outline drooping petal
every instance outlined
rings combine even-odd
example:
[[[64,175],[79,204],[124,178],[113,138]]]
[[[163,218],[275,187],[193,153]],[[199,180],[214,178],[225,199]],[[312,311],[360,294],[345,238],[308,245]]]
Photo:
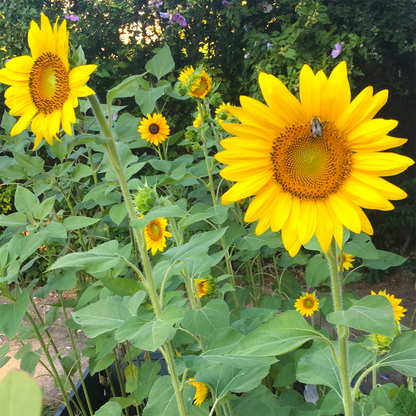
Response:
[[[414,161],[408,157],[392,153],[384,153],[379,152],[375,153],[357,153],[353,155],[354,161],[354,168],[358,170],[380,176],[390,176],[398,174],[404,171],[410,166],[414,164]]]

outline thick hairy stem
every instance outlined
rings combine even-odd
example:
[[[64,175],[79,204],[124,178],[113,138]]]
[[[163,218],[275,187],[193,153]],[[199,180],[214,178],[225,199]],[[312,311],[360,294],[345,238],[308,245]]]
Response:
[[[344,412],[345,416],[353,416],[353,402],[348,373],[348,357],[347,342],[349,330],[348,327],[341,325],[336,326],[338,336],[339,346],[339,369],[341,378],[342,390],[343,394]],[[337,257],[336,253],[335,240],[333,240],[326,256],[329,265],[331,280],[332,292],[334,308],[334,312],[342,311],[342,295],[343,291],[342,284],[338,270]]]

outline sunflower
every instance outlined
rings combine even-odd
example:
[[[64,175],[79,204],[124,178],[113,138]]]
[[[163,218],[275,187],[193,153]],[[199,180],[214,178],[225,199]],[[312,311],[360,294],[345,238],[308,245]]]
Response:
[[[294,305],[296,310],[300,312],[303,316],[311,316],[314,312],[318,310],[319,304],[319,302],[315,294],[311,294],[307,293],[306,294],[305,296],[300,296],[296,301]]]
[[[178,78],[179,81],[185,84],[186,84],[190,76],[193,74],[194,70],[193,66],[191,66],[186,68],[180,73],[180,74]]]
[[[154,113],[153,115],[147,114],[147,118],[143,117],[139,126],[138,131],[144,139],[148,142],[157,146],[165,140],[169,136],[170,132],[170,128],[165,118],[160,114]]]
[[[215,120],[219,122],[220,125],[222,125],[223,121],[232,117],[231,113],[228,111],[228,107],[230,107],[230,103],[225,103],[223,102],[215,111],[216,116]]]
[[[198,113],[193,122],[193,127],[197,128],[201,126],[201,117],[200,113]]]
[[[217,284],[215,280],[212,276],[207,276],[206,278],[198,279],[194,279],[194,281],[197,287],[198,297],[201,298],[204,296],[210,296],[216,292],[217,288]]]
[[[188,81],[190,88],[188,95],[192,96],[192,97],[204,99],[206,95],[210,92],[211,86],[212,78],[208,76],[207,72],[203,69],[202,69],[201,73],[196,74],[192,74]]]
[[[162,252],[164,251],[164,247],[166,247],[166,237],[172,237],[172,234],[166,230],[167,224],[167,220],[161,217],[156,219],[152,221],[144,228],[144,232],[147,245],[147,250],[151,249],[152,255],[155,255],[158,250]]]
[[[42,13],[41,18],[41,29],[33,20],[28,34],[28,42],[32,56],[21,56],[12,59],[5,64],[5,68],[0,70],[0,82],[11,86],[5,92],[5,103],[10,109],[10,115],[20,117],[10,132],[11,136],[19,134],[31,124],[31,129],[36,136],[34,146],[34,150],[38,147],[43,138],[52,146],[61,126],[68,135],[72,135],[71,123],[75,123],[76,119],[74,108],[78,106],[78,97],[87,97],[95,92],[84,84],[89,80],[89,75],[96,69],[96,65],[84,65],[76,67],[70,70],[68,58],[69,50],[69,33],[66,29],[66,20],[58,27],[56,22],[53,29],[47,17]]]
[[[353,267],[352,263],[355,261],[355,257],[354,256],[344,252],[342,252],[342,261],[340,256],[341,254],[341,252],[339,252],[338,255],[338,264],[339,264],[338,268],[340,271],[340,266],[342,262],[342,269],[343,271],[348,270],[352,268],[354,268]]]
[[[194,397],[193,404],[200,406],[204,402],[207,397],[209,393],[209,388],[205,383],[196,381],[193,377],[189,379],[188,383],[192,385],[196,388],[196,392]]]
[[[402,299],[395,299],[393,295],[386,294],[386,293],[385,289],[384,291],[379,291],[379,293],[375,293],[374,291],[371,291],[371,295],[380,295],[386,297],[392,305],[395,319],[398,324],[400,324],[400,322],[401,318],[405,316],[404,313],[408,310],[403,307],[398,305],[401,303]]]
[[[387,100],[388,92],[385,90],[373,95],[373,87],[367,87],[351,102],[351,94],[345,62],[341,62],[332,72],[328,79],[322,70],[315,75],[309,65],[304,65],[300,73],[300,102],[292,95],[278,78],[264,73],[259,74],[259,84],[267,105],[248,97],[240,97],[241,107],[228,107],[228,111],[239,120],[241,124],[223,123],[223,129],[236,136],[224,140],[220,143],[226,150],[214,156],[219,162],[229,165],[221,171],[221,176],[228,180],[237,182],[222,198],[222,204],[229,204],[246,197],[255,195],[245,215],[245,222],[258,221],[255,234],[260,235],[270,228],[275,232],[282,230],[283,244],[292,256],[296,255],[302,244],[306,244],[315,233],[324,252],[328,252],[333,236],[342,249],[343,226],[358,234],[362,231],[368,234],[373,234],[372,226],[361,208],[390,210],[394,208],[389,200],[403,199],[407,196],[405,192],[379,177],[398,174],[414,163],[410,158],[393,153],[385,153],[379,151],[402,145],[407,140],[387,136],[388,132],[397,127],[397,120],[372,119]]]

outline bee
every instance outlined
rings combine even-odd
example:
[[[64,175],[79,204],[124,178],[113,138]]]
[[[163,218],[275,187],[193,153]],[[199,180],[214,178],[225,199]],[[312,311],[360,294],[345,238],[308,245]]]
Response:
[[[315,117],[312,118],[310,124],[310,131],[315,138],[318,137],[322,137],[323,131],[321,131],[325,128],[325,124],[327,123],[322,123],[320,119],[320,118],[315,116]]]

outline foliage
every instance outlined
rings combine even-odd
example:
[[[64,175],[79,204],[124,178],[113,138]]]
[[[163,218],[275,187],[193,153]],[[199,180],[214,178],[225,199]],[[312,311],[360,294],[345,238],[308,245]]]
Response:
[[[371,414],[373,405],[391,413],[413,411],[415,400],[413,392],[393,385],[378,387],[367,397],[357,393],[365,374],[388,365],[408,377],[416,376],[416,333],[395,323],[393,306],[385,296],[367,296],[360,300],[350,292],[343,295],[343,308],[338,308],[324,290],[337,279],[339,303],[343,283],[360,279],[360,267],[344,273],[338,266],[336,252],[328,255],[329,266],[315,238],[293,258],[283,247],[281,234],[269,231],[257,236],[254,227],[243,222],[246,201],[221,206],[219,198],[230,186],[219,176],[219,164],[212,156],[221,149],[220,140],[227,136],[214,112],[221,101],[219,79],[214,77],[209,97],[190,101],[201,117],[201,126],[178,131],[155,148],[136,132],[141,119],[135,115],[162,109],[168,96],[173,106],[183,101],[170,76],[176,63],[167,44],[147,62],[139,64],[148,72],[132,71],[126,79],[120,66],[112,71],[104,63],[101,74],[110,73],[111,88],[101,93],[103,105],[93,96],[81,101],[73,136],[64,135],[52,145],[31,152],[32,135],[29,128],[16,138],[8,137],[16,118],[5,112],[1,123],[5,133],[1,146],[0,177],[4,183],[17,182],[12,213],[0,216],[4,231],[0,239],[0,295],[8,302],[0,307],[0,328],[10,340],[15,339],[23,344],[15,357],[21,359],[21,368],[32,374],[42,355],[33,349],[29,339],[38,338],[50,370],[68,406],[66,391],[74,388],[73,373],[81,374],[80,356],[88,356],[92,375],[115,363],[124,388],[123,397],[115,397],[95,414],[100,415],[122,415],[122,410],[133,405],[138,415],[184,414],[203,415],[232,412],[241,416],[253,414],[253,408],[265,415],[297,413],[336,415],[343,412],[346,388],[363,414]],[[366,268],[381,270],[402,264],[406,258],[377,249],[366,234],[356,235],[344,229],[344,249],[361,260]],[[322,318],[337,329],[337,338],[293,309],[303,291],[291,269],[304,264],[306,286],[316,288]],[[168,239],[166,250],[149,255],[142,230],[153,220],[167,218],[173,237]],[[94,13],[103,34],[108,9],[133,14],[129,4],[103,3],[99,12],[91,2],[76,3],[80,13]],[[242,15],[268,22],[258,4],[248,2],[247,7],[221,8],[220,16],[233,13],[234,24],[244,30]],[[65,357],[55,347],[52,328],[62,310],[66,317],[65,324],[73,347]],[[162,351],[170,375],[158,376],[159,364],[148,361],[138,369],[132,360],[143,351]],[[36,296],[43,299],[56,290],[60,298],[44,317],[33,318],[28,308]],[[317,403],[308,403],[293,389],[295,380],[320,385]],[[199,408],[191,404],[196,390],[188,382],[190,377],[209,386],[211,394]],[[152,207],[140,215],[134,210],[132,195],[146,191],[146,202],[152,188]],[[164,34],[174,50],[178,48],[184,30],[172,23]],[[27,285],[23,277],[35,264],[41,256],[49,266]],[[191,10],[206,15],[201,3],[191,3],[177,8],[192,25]],[[324,13],[308,20],[309,6],[301,5],[296,11],[312,31]],[[82,329],[89,339],[87,347],[80,352],[74,344],[74,332]],[[93,59],[113,62],[117,42]],[[370,333],[365,339],[347,340],[348,327]],[[214,283],[205,297],[197,293],[199,279]],[[94,32],[87,26],[75,35],[87,45]],[[8,361],[9,342],[0,347],[0,366]],[[371,334],[389,338],[381,351]],[[265,277],[274,279],[272,294],[265,291]],[[76,299],[63,299],[65,290],[76,290]],[[93,414],[74,397],[82,415]],[[59,360],[66,375],[58,377],[55,361]],[[46,284],[34,292],[34,286],[42,276]],[[136,105],[132,115],[124,106],[134,101]],[[82,58],[82,48],[73,55],[74,62]],[[282,27],[297,27],[288,19]],[[287,74],[293,81],[296,65]],[[350,386],[355,378],[359,379],[353,391]],[[247,40],[257,36],[249,30]],[[111,84],[120,76],[122,83]],[[182,122],[191,125],[190,117]],[[342,359],[348,353],[351,360]]]

